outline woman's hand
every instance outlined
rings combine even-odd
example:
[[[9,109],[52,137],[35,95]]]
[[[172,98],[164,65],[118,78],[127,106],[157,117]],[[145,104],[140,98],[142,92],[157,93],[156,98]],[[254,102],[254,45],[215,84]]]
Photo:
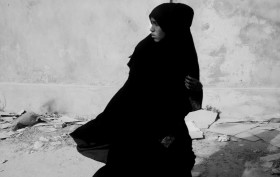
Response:
[[[185,84],[186,88],[192,91],[198,91],[202,90],[202,86],[203,87],[201,82],[198,80],[190,76],[187,76],[185,79]]]

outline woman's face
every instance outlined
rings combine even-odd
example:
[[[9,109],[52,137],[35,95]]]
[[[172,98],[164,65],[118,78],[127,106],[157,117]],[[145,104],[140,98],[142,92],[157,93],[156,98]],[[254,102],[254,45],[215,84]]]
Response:
[[[155,42],[159,42],[160,41],[165,37],[165,33],[158,24],[154,18],[151,18],[150,21],[151,21],[151,25],[152,25],[150,29],[152,38],[153,38]]]

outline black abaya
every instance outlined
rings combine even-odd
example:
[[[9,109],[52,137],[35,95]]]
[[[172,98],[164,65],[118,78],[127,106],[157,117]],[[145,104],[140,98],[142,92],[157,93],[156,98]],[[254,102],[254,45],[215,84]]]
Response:
[[[75,130],[71,135],[77,143],[79,151],[85,155],[99,161],[107,163],[96,175],[97,176],[148,176],[164,176],[185,177],[190,176],[190,172],[195,162],[195,156],[192,150],[192,142],[183,118],[192,110],[189,99],[192,92],[186,89],[184,82],[185,77],[189,75],[199,79],[199,71],[196,54],[189,28],[185,30],[188,32],[181,33],[181,38],[176,38],[170,35],[159,42],[155,42],[150,35],[149,35],[137,45],[128,64],[130,71],[128,79],[121,89],[114,95],[102,113],[93,120]],[[163,142],[166,137],[173,139],[167,148]],[[159,16],[151,14],[157,20]],[[164,7],[168,9],[169,4],[165,4]],[[175,13],[174,10],[167,13]],[[182,4],[176,4],[181,7]],[[92,152],[89,148],[93,148]]]

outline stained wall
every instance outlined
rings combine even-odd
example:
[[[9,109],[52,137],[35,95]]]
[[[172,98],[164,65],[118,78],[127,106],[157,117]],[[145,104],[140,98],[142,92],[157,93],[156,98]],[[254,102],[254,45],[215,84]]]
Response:
[[[126,65],[128,58],[138,41],[145,37],[149,32],[148,14],[155,6],[163,2],[169,2],[162,0],[144,0],[139,1],[121,0],[117,1],[91,0],[47,0],[0,0],[0,87],[1,105],[6,99],[6,109],[10,110],[25,109],[40,110],[43,105],[51,100],[55,100],[63,105],[73,102],[71,106],[65,106],[66,112],[87,113],[93,113],[100,112],[114,93],[126,81],[128,69]],[[204,85],[205,93],[204,105],[213,105],[225,110],[242,106],[249,105],[251,114],[257,111],[262,105],[255,107],[254,100],[266,100],[272,108],[270,113],[279,113],[279,102],[278,95],[280,83],[280,27],[279,22],[280,4],[278,0],[183,0],[174,0],[174,2],[180,2],[188,4],[195,10],[195,16],[191,29],[198,55],[201,72],[201,80]],[[94,94],[100,96],[94,101],[85,98],[95,98]]]

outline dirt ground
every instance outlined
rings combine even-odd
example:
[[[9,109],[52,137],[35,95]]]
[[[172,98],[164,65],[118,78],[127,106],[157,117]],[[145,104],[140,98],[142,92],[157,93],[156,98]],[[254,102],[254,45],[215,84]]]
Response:
[[[38,126],[34,126],[26,128],[18,134],[13,135],[9,138],[0,140],[0,176],[3,177],[91,177],[103,164],[92,160],[81,155],[76,151],[74,141],[67,135],[79,126],[74,124],[61,128],[53,129],[49,131],[44,130]],[[245,163],[249,161],[254,162],[258,162],[260,157],[270,154],[280,153],[280,150],[276,147],[268,144],[260,140],[256,142],[233,138],[230,141],[222,142],[217,141],[218,134],[209,132],[205,132],[205,138],[203,139],[193,141],[193,148],[196,155],[196,164],[193,170],[195,173],[199,173],[201,177],[241,177],[245,167]],[[269,169],[265,173],[270,174]]]

